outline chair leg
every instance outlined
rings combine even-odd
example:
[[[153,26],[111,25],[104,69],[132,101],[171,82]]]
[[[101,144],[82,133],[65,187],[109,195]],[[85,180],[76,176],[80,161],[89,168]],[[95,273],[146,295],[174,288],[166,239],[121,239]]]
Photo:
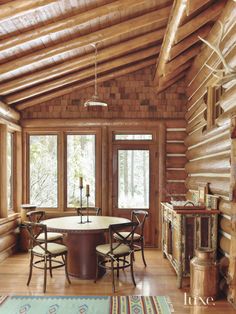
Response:
[[[113,293],[115,293],[115,284],[114,269],[114,261],[115,260],[111,259],[111,263],[112,277],[112,281]]]
[[[130,261],[131,273],[132,279],[134,286],[136,286],[135,277],[134,279],[133,265],[133,257],[134,253],[132,253],[130,257]]]
[[[119,265],[119,259],[117,259],[117,278],[119,278],[119,267],[120,263]]]
[[[141,249],[142,259],[145,266],[146,267],[147,266],[144,255],[144,243],[142,239],[141,244]]]
[[[71,283],[68,272],[67,261],[67,255],[66,253],[63,259],[65,266],[65,272],[68,283],[71,284]]]
[[[47,256],[45,256],[44,259],[44,287],[43,292],[45,293],[46,292],[46,288],[47,274]]]
[[[34,257],[32,253],[31,252],[30,261],[30,269],[28,278],[27,285],[28,286],[31,280],[33,268],[33,259]]]
[[[52,277],[52,260],[50,256],[49,258],[49,265],[50,277]]]
[[[98,254],[96,254],[96,271],[94,283],[96,283],[96,282],[98,278],[98,274],[99,260]]]

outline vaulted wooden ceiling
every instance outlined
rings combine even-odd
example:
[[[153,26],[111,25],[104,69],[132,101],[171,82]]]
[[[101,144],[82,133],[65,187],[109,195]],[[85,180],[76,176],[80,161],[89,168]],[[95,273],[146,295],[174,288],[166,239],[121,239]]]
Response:
[[[94,49],[90,44],[98,42],[98,81],[105,81],[137,70],[152,65],[157,65],[154,80],[158,93],[180,79],[184,77],[194,58],[198,53],[201,45],[198,36],[206,37],[227,1],[221,0],[116,0],[16,0],[12,1],[2,0],[0,7],[0,93],[1,101],[9,106],[21,110],[34,105],[71,92],[76,89],[94,84]]]

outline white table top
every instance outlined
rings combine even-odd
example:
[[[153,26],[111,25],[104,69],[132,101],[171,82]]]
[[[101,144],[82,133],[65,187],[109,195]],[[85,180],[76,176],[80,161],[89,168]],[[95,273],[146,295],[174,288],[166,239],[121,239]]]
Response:
[[[41,222],[42,223],[46,224],[49,231],[63,232],[67,233],[82,232],[99,232],[103,231],[108,230],[110,224],[113,224],[130,222],[130,220],[125,218],[108,216],[89,216],[89,220],[91,220],[91,222],[87,223],[88,222],[80,224],[81,218],[80,216],[71,216],[67,217],[63,217],[48,219]],[[83,221],[87,221],[87,216],[82,216]]]

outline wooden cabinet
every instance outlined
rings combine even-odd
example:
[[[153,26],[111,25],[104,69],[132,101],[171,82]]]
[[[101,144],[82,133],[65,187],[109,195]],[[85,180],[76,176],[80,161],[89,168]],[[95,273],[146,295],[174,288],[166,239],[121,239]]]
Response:
[[[190,261],[194,254],[195,249],[201,247],[213,248],[216,253],[217,243],[217,221],[219,210],[211,210],[203,209],[200,207],[191,206],[186,207],[182,206],[173,206],[169,203],[161,203],[162,221],[162,248],[163,254],[171,263],[177,274],[177,284],[178,288],[182,288],[182,278],[185,276],[189,276],[190,272]]]

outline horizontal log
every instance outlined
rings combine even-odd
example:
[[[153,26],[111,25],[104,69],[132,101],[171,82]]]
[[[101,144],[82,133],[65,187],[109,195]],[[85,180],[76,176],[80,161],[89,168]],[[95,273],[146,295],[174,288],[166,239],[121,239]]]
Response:
[[[187,161],[186,157],[168,157],[170,156],[166,157],[166,167],[169,168],[184,168]]]
[[[231,120],[236,114],[236,107],[234,107],[232,108],[226,112],[222,113],[216,120],[216,125],[219,126],[223,126],[224,124],[227,125],[231,124]]]
[[[17,251],[17,245],[14,245],[10,247],[5,250],[0,252],[0,263],[7,258],[12,255],[16,253]]]
[[[210,142],[208,142],[197,147],[186,151],[186,157],[190,160],[194,159],[195,158],[206,156],[210,154],[214,154],[230,150],[231,146],[231,141],[229,133],[228,134],[224,134],[221,136]]]
[[[198,116],[196,116],[192,121],[188,123],[186,130],[187,133],[191,133],[195,130],[206,125],[205,112],[200,113]]]
[[[221,198],[219,204],[219,209],[221,213],[227,215],[231,216],[232,214],[232,202],[230,201],[225,200]]]
[[[166,139],[169,140],[184,140],[187,134],[185,131],[177,131],[171,132],[173,131],[167,131],[166,135]]]
[[[160,27],[166,25],[170,10],[170,6],[168,7],[154,11],[118,24],[117,24],[83,36],[80,36],[79,41],[78,38],[67,41],[53,46],[45,48],[27,55],[5,63],[0,67],[0,74],[5,74],[14,71],[18,70],[30,64],[31,66],[37,64],[41,65],[43,61],[47,61],[47,60],[52,58],[86,46],[96,42],[103,44],[105,41],[113,39],[117,37],[123,36],[131,31],[140,30],[145,28],[149,25],[154,25],[156,29],[157,23]]]
[[[204,184],[209,184],[209,192],[212,194],[216,194],[224,196],[228,196],[228,197],[232,195],[232,192],[230,186],[230,182],[229,178],[221,177],[215,178],[217,177],[203,176],[198,176],[194,177],[188,177],[186,180],[186,187],[191,190],[198,190],[199,185]]]
[[[231,222],[230,220],[223,217],[219,217],[219,228],[223,231],[229,234],[233,233],[232,232]]]
[[[205,110],[206,110],[207,106],[202,97],[200,101],[199,99],[199,102],[188,111],[187,112],[185,116],[186,120],[190,122],[191,121],[202,112]]]
[[[3,234],[10,232],[8,231],[12,231],[15,230],[19,225],[19,221],[17,220],[12,220],[14,221],[10,221],[2,225],[0,225],[0,237]]]
[[[160,85],[158,85],[158,88],[156,90],[157,94],[161,93],[162,92],[171,86],[179,81],[184,78],[187,72],[187,70],[184,71],[180,73],[175,77],[173,77],[173,78],[166,81],[167,80],[162,81]]]
[[[224,93],[223,94],[220,99],[220,105],[223,109],[225,112],[232,109],[234,106],[235,108],[236,100],[236,86],[235,84],[232,88]]]
[[[5,250],[10,247],[14,245],[16,245],[18,236],[17,235],[16,233],[11,233],[4,236],[1,236],[0,239],[0,252]]]
[[[230,156],[231,155],[227,154],[225,155],[215,156],[208,158],[207,157],[203,159],[198,160],[189,162],[186,164],[185,169],[188,174],[193,173],[222,173],[226,174],[227,172],[229,175],[231,167],[230,162]]]
[[[229,258],[225,256],[224,256],[220,258],[219,262],[219,266],[220,274],[225,277],[226,277],[228,273],[229,263]]]
[[[174,183],[170,182],[172,183],[166,183],[166,193],[169,194],[186,194],[187,190],[184,183],[178,182],[172,182]]]
[[[185,180],[187,176],[186,172],[184,171],[186,170],[167,170],[166,173],[166,179],[169,180]]]
[[[183,145],[182,143],[178,144],[174,143],[169,143],[167,144],[166,145],[166,153],[184,154],[186,150],[186,148],[183,142]]]
[[[230,250],[230,239],[227,238],[221,234],[219,234],[219,246],[221,250],[229,254]]]
[[[165,121],[166,128],[174,128],[178,129],[179,128],[181,129],[186,127],[186,121],[183,119],[171,119],[173,120],[169,120]]]
[[[215,137],[217,137],[222,133],[228,130],[229,130],[229,125],[225,125],[219,127],[215,127],[210,130],[206,131],[208,132],[204,132],[201,130],[199,130],[186,137],[185,141],[185,145],[188,147],[192,146],[204,141],[209,140],[209,143],[212,139],[213,141]]]

